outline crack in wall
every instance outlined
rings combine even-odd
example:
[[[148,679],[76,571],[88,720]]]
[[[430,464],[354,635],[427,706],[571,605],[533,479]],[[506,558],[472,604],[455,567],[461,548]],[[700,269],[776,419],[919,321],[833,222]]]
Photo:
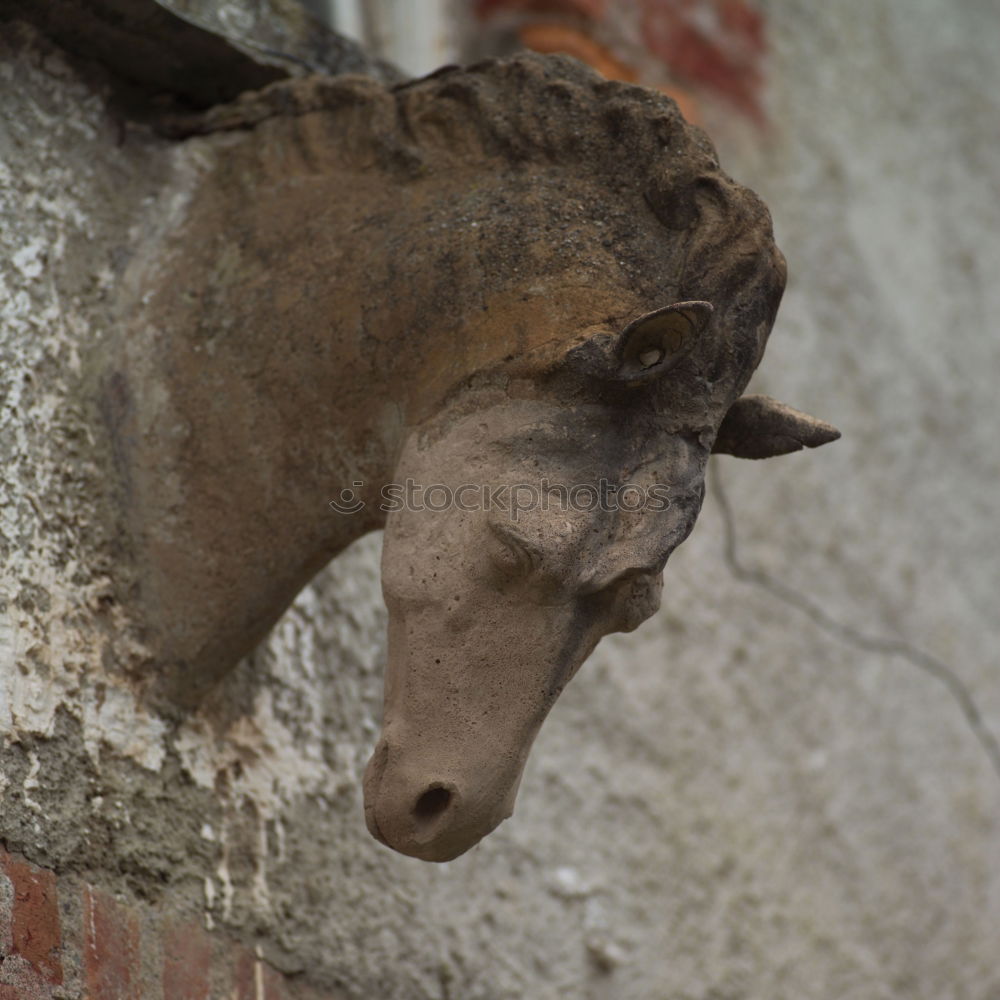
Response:
[[[734,513],[717,468],[711,478],[711,491],[719,506],[724,524],[724,559],[735,579],[761,587],[778,599],[806,615],[812,622],[837,639],[866,652],[898,657],[932,677],[942,685],[959,708],[967,725],[987,757],[996,775],[1000,779],[1000,743],[985,721],[968,687],[952,668],[940,660],[902,640],[867,634],[830,616],[816,603],[761,569],[744,565],[739,556]]]

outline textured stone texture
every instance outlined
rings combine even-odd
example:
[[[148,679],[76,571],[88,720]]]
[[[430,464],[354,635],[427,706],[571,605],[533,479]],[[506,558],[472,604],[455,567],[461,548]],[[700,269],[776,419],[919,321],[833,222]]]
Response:
[[[57,58],[5,33],[2,96],[3,227],[0,446],[3,453],[3,612],[0,616],[0,836],[30,859],[171,912],[193,913],[261,948],[272,969],[350,997],[577,998],[993,1000],[1000,990],[995,929],[1000,921],[1000,780],[985,732],[1000,732],[995,581],[1000,463],[992,418],[1000,349],[991,327],[1000,304],[994,273],[1000,253],[1000,177],[993,153],[1000,75],[993,51],[999,16],[990,3],[791,3],[768,6],[770,133],[748,132],[721,116],[712,128],[728,171],[758,189],[772,209],[791,278],[759,389],[826,416],[845,432],[837,446],[756,466],[720,457],[698,530],[671,560],[661,613],[636,633],[605,641],[554,710],[528,764],[515,817],[466,857],[436,868],[395,856],[371,843],[360,817],[360,771],[374,741],[382,656],[376,537],[362,540],[320,576],[219,694],[216,710],[172,728],[137,711],[115,664],[103,664],[91,621],[123,628],[101,601],[101,530],[86,517],[102,466],[90,459],[74,373],[107,330],[101,297],[129,246],[133,217],[173,161],[156,141],[118,129]],[[82,902],[60,886],[64,949],[81,951]],[[277,975],[260,962],[259,982],[278,996]],[[63,963],[69,989],[82,994],[82,974]],[[2,908],[8,889],[0,878],[0,942],[10,940]],[[727,520],[720,496],[738,498]]]

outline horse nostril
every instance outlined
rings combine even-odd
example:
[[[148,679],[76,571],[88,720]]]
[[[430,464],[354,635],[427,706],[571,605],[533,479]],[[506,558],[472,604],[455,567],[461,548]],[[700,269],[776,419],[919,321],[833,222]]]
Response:
[[[448,789],[439,785],[435,785],[427,789],[417,800],[412,813],[418,822],[425,823],[432,821],[445,812],[450,804],[452,797],[452,792]]]

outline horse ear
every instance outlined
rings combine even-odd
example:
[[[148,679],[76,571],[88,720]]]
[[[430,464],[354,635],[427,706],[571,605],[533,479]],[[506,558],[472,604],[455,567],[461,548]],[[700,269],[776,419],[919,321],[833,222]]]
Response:
[[[822,445],[838,439],[841,433],[830,424],[796,410],[766,395],[745,395],[733,403],[722,422],[713,449],[713,453],[729,454],[738,457],[756,459],[772,457]]]
[[[612,355],[616,369],[613,377],[628,383],[643,383],[657,378],[667,373],[692,349],[710,319],[713,309],[710,303],[703,301],[686,301],[670,305],[644,315],[628,324],[615,341]]]

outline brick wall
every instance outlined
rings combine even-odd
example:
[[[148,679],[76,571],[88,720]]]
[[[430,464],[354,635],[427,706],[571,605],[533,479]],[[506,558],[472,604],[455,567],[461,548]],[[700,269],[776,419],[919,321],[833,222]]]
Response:
[[[336,1000],[339,994],[315,991],[268,965],[249,948],[223,934],[207,931],[199,916],[184,917],[168,906],[124,900],[75,876],[59,877],[0,847],[0,1000],[207,1000]]]

